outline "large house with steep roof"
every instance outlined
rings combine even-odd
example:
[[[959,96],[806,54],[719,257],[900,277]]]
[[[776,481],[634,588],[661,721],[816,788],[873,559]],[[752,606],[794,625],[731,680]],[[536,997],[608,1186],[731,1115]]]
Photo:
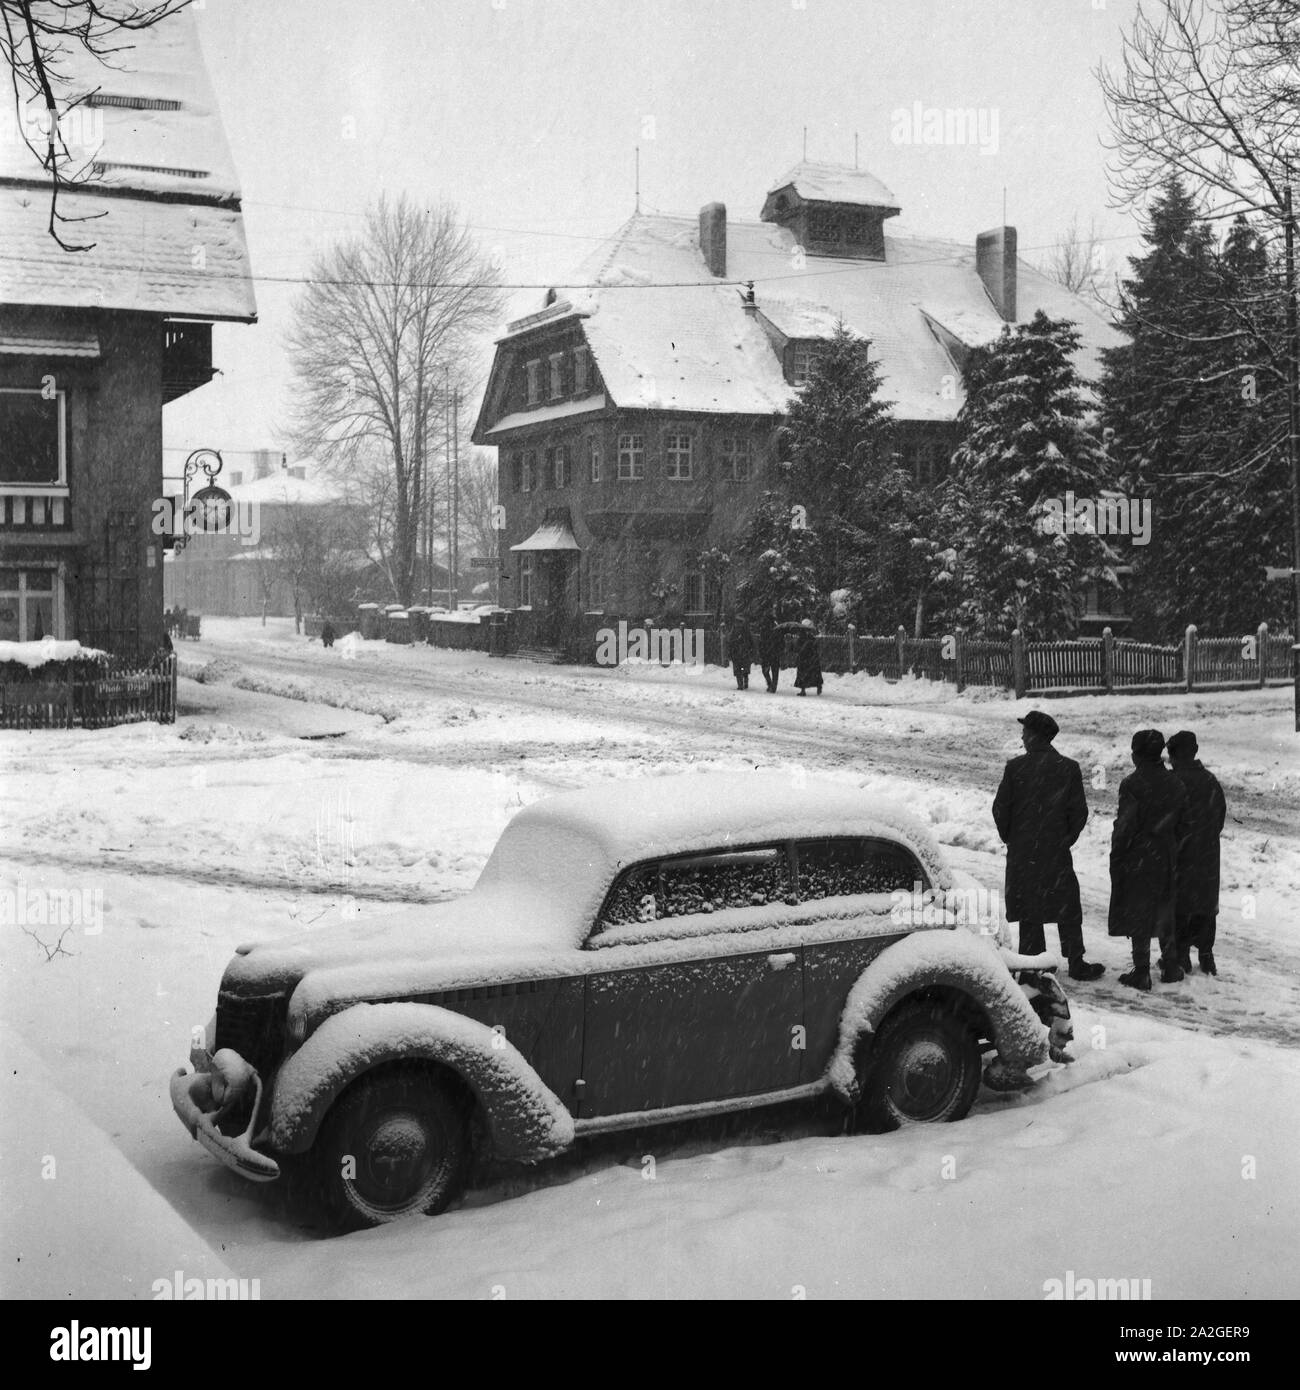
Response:
[[[717,612],[702,553],[732,546],[777,467],[777,427],[819,347],[840,321],[872,343],[898,426],[898,447],[919,488],[931,484],[947,467],[964,398],[962,371],[969,351],[1038,311],[1075,321],[1083,337],[1078,364],[1085,380],[1098,376],[1100,350],[1121,340],[1090,305],[1017,257],[1015,228],[1001,227],[963,244],[886,230],[901,208],[891,192],[869,172],[803,162],[768,191],[758,223],[730,221],[721,203],[707,204],[696,218],[635,214],[581,270],[572,288],[556,287],[500,337],[473,440],[499,449],[503,601],[531,611],[536,642],[559,641],[567,623],[584,611],[637,618],[668,613],[690,620]]]
[[[66,251],[49,235],[51,181],[22,140],[0,140],[0,640],[70,637],[128,658],[150,655],[163,641],[163,553],[172,538],[154,533],[155,501],[163,496],[162,405],[208,382],[214,373],[211,340],[214,321],[255,322],[256,314],[237,180],[189,10],[134,34],[111,68],[66,57],[59,92],[60,106],[81,99],[62,131],[81,167],[79,179],[57,197],[64,241],[86,249]]]

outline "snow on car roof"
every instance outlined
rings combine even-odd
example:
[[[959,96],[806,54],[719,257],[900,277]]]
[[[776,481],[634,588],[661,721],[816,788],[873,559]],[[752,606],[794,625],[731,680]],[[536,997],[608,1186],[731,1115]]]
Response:
[[[757,772],[748,774],[698,773],[617,781],[544,799],[518,813],[502,835],[501,847],[508,848],[512,832],[574,831],[595,848],[611,872],[640,859],[717,847],[796,838],[851,835],[879,836],[900,841],[914,852],[936,887],[950,887],[950,872],[941,849],[927,828],[901,808],[847,784],[794,774]]]

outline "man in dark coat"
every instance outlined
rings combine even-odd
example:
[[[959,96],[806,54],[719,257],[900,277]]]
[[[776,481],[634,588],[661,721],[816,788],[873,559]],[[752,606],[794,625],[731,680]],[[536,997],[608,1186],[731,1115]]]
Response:
[[[1188,796],[1188,832],[1178,850],[1175,924],[1180,967],[1187,973],[1192,969],[1190,952],[1193,944],[1197,947],[1200,970],[1211,975],[1217,974],[1213,951],[1219,895],[1220,837],[1226,818],[1226,800],[1218,780],[1197,758],[1198,742],[1194,733],[1182,730],[1167,741],[1172,770]]]
[[[778,684],[785,637],[784,632],[773,614],[765,618],[760,628],[757,641],[757,655],[768,693],[776,693]]]
[[[1108,930],[1111,936],[1128,936],[1132,938],[1133,970],[1120,977],[1120,983],[1144,991],[1151,989],[1150,944],[1152,936],[1158,937],[1161,955],[1161,982],[1174,984],[1185,976],[1176,956],[1175,919],[1178,846],[1187,834],[1187,792],[1161,759],[1164,736],[1157,730],[1141,730],[1133,735],[1131,747],[1135,770],[1120,783],[1110,858],[1111,890]]]
[[[1070,979],[1093,980],[1105,972],[1101,964],[1085,961],[1079,887],[1070,852],[1086,824],[1088,813],[1080,766],[1051,747],[1060,726],[1043,711],[1032,711],[1020,721],[1025,754],[1008,761],[993,806],[993,817],[1000,837],[1007,846],[1005,905],[1007,920],[1019,922],[1019,951],[1030,956],[1045,952],[1045,923],[1056,922],[1062,955],[1068,960]]]
[[[322,626],[321,635],[322,646],[329,649],[333,646],[336,639],[336,634],[331,622],[326,620]]]
[[[755,646],[753,634],[746,619],[742,616],[738,616],[732,622],[728,636],[728,650],[738,690],[747,690],[755,652]]]

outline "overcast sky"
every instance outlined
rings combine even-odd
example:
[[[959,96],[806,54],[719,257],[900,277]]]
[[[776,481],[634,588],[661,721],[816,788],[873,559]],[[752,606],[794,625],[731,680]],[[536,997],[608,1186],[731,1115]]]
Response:
[[[217,327],[216,356],[224,376],[164,410],[167,446],[236,449],[278,446],[291,383],[282,344],[295,287],[260,278],[305,276],[315,253],[357,228],[364,208],[384,191],[455,203],[515,282],[556,280],[628,217],[634,207],[634,148],[640,146],[642,208],[691,215],[707,200],[723,200],[731,218],[756,220],[767,188],[801,157],[806,126],[808,158],[852,164],[856,131],[860,164],[889,185],[904,209],[892,228],[974,242],[976,232],[1002,223],[1003,196],[1024,257],[1037,262],[1075,214],[1084,226],[1095,218],[1114,267],[1135,249],[1133,220],[1111,207],[1105,169],[1106,112],[1092,72],[1100,59],[1114,60],[1137,0],[390,0],[383,5],[344,0],[205,0],[196,18],[240,179],[260,315],[258,325]],[[916,107],[976,109],[983,144],[941,145],[907,142]]]

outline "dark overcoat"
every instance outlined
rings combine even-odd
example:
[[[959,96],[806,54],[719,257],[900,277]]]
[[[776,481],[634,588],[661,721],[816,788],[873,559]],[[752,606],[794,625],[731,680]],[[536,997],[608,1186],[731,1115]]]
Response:
[[[1187,833],[1178,851],[1176,904],[1178,914],[1217,915],[1220,883],[1220,835],[1226,819],[1226,800],[1218,780],[1199,760],[1188,763],[1175,763],[1172,771],[1187,793]]]
[[[1024,753],[1008,762],[993,804],[993,817],[1001,839],[1008,846],[1005,885],[1005,915],[1008,921],[1057,922],[1081,918],[1079,887],[1070,851],[1086,824],[1088,812],[1080,765],[1049,747]]]
[[[755,644],[752,632],[747,623],[738,622],[730,629],[728,641],[728,654],[732,664],[748,667],[753,664],[755,657]]]
[[[1178,778],[1156,759],[1141,762],[1120,785],[1110,858],[1111,894],[1107,928],[1110,936],[1131,936],[1137,931],[1162,936],[1172,925],[1175,909],[1178,846],[1187,832],[1187,794]]]
[[[779,666],[783,655],[785,634],[781,627],[774,622],[768,621],[760,627],[757,642],[758,661],[766,666]]]
[[[815,630],[801,627],[798,634],[796,650],[796,673],[794,683],[798,688],[819,687],[823,685],[823,675],[820,662],[819,635]]]

